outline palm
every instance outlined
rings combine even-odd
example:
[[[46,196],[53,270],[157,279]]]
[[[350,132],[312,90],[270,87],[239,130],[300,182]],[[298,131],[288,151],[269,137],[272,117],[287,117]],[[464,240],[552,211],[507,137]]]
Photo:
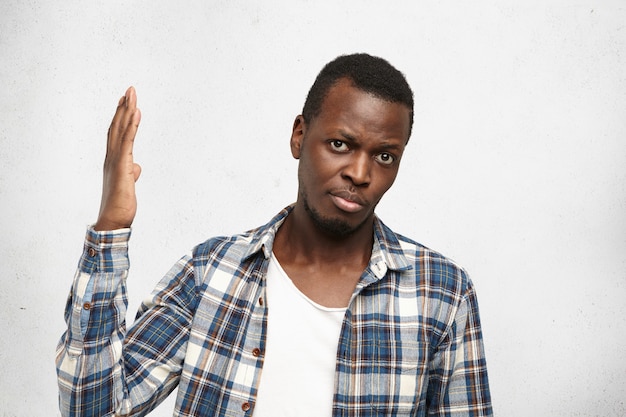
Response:
[[[137,100],[134,88],[130,87],[120,100],[108,132],[107,151],[104,165],[103,180],[103,190],[100,211],[97,222],[94,228],[98,230],[110,230],[129,227],[134,219],[136,213],[137,205],[135,190],[135,184],[141,172],[140,166],[133,161],[133,146],[135,137],[142,114],[136,106]]]

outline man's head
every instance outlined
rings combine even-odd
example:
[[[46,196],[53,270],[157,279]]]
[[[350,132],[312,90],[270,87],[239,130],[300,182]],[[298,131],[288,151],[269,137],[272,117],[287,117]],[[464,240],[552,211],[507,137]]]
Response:
[[[403,152],[411,132],[413,99],[411,91],[403,76],[384,60],[361,54],[339,58],[324,67],[311,89],[302,115],[297,116],[292,129],[291,148],[293,157],[299,160],[298,172],[299,186],[296,210],[308,218],[315,229],[322,231],[329,236],[342,237],[354,236],[359,231],[369,235],[373,226],[374,211],[379,201],[395,180]]]
[[[349,79],[356,88],[389,102],[404,104],[410,111],[410,121],[408,141],[413,123],[413,110],[414,104],[412,91],[403,74],[384,59],[362,53],[357,54],[345,55],[339,57],[325,65],[318,75],[307,96],[302,112],[303,120],[308,123],[320,114],[323,102],[330,88],[342,79]]]

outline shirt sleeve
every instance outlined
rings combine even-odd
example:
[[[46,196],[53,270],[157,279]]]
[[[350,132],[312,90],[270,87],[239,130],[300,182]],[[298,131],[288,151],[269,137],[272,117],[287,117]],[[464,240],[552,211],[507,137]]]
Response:
[[[468,279],[468,287],[460,303],[453,321],[443,341],[436,351],[429,366],[428,407],[428,415],[445,417],[452,416],[459,417],[463,416],[480,417],[493,415],[478,306],[476,294],[472,284]]]
[[[127,307],[126,282],[129,268],[128,247],[130,229],[105,232],[98,232],[88,229],[84,249],[72,285],[65,309],[66,330],[57,345],[56,362],[59,391],[59,405],[62,416],[143,416],[159,404],[175,387],[178,382],[185,353],[191,321],[196,302],[195,282],[191,258],[187,255],[174,265],[157,286],[150,297],[143,302],[133,327],[127,332],[125,320]]]

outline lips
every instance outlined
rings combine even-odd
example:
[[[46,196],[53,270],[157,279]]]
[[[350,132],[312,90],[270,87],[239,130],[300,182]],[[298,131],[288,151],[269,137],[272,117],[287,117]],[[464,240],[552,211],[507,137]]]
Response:
[[[346,212],[353,213],[360,211],[367,205],[366,201],[357,194],[351,192],[347,190],[338,190],[330,193],[331,198],[336,206],[341,210]]]

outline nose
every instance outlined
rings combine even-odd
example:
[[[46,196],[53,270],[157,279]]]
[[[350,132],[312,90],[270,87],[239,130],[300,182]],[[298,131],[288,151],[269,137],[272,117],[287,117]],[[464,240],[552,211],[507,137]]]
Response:
[[[345,167],[342,174],[343,177],[350,180],[355,186],[361,186],[368,185],[371,180],[371,159],[365,152],[356,152]]]

